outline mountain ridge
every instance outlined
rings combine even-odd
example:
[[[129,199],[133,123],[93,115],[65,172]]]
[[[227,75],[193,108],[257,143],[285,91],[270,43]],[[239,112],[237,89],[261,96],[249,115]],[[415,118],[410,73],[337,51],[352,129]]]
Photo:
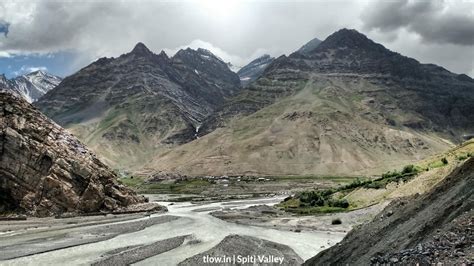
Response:
[[[61,78],[47,73],[41,70],[37,70],[27,74],[21,75],[11,79],[7,79],[4,75],[0,75],[0,89],[6,90],[21,96],[25,99],[30,103],[36,101],[50,90],[57,86],[61,82]]]
[[[474,117],[471,111],[474,104],[474,83],[435,65],[420,64],[415,60],[391,51],[353,30],[344,29],[331,35],[308,55],[297,53],[275,59],[265,70],[260,78],[231,98],[202,124],[199,139],[156,157],[148,166],[156,169],[193,175],[217,175],[226,173],[263,175],[288,174],[373,174],[399,167],[444,150],[461,140],[463,135],[474,130]],[[198,152],[202,155],[198,158],[187,156]],[[370,54],[372,47],[377,47],[375,52]]]
[[[187,49],[179,52],[171,58],[164,53],[154,54],[142,43],[138,43],[131,51],[116,58],[101,58],[67,78],[35,104],[39,109],[61,125],[69,129],[97,151],[109,164],[119,167],[139,165],[154,152],[161,149],[167,150],[171,147],[194,139],[197,128],[204,119],[228,97],[240,89],[239,77],[229,69],[226,64],[216,57],[210,55],[208,51]],[[133,155],[128,162],[125,154],[130,154],[130,150],[134,151]]]

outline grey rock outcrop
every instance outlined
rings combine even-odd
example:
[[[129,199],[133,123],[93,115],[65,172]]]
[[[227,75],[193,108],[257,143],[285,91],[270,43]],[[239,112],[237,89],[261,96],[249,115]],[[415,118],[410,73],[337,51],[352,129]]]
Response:
[[[116,174],[100,161],[94,154],[72,135],[46,117],[24,100],[12,94],[1,92],[0,98],[0,212],[17,212],[35,216],[48,216],[66,213],[117,212],[149,210],[160,210],[161,206],[147,202],[146,198],[137,195],[131,190],[119,184],[116,179]]]
[[[223,239],[220,243],[211,249],[187,259],[179,264],[180,266],[189,265],[216,265],[216,263],[219,265],[301,265],[302,259],[288,246],[255,237],[240,235],[229,235]],[[273,261],[265,261],[265,258],[278,258],[283,258],[282,263]],[[207,261],[207,258],[225,259],[221,262]],[[242,258],[247,258],[247,261],[239,260],[239,256]],[[229,260],[235,258],[235,261]]]

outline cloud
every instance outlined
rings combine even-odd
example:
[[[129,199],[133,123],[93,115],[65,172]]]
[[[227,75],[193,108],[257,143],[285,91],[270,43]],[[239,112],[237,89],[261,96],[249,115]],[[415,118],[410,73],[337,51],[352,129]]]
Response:
[[[0,58],[10,58],[11,56],[11,54],[5,51],[0,51]]]
[[[402,0],[394,1],[378,1],[373,4],[368,6],[361,16],[364,24],[364,28],[368,30],[377,30],[388,33],[404,28],[411,32],[416,33],[421,37],[423,41],[428,43],[432,42],[442,44],[452,44],[468,46],[474,45],[474,1],[467,1],[461,2],[436,0],[430,1]]]
[[[271,54],[276,51],[272,51],[265,49],[257,49],[254,53],[247,57],[244,57],[226,52],[226,51],[221,48],[214,45],[212,43],[196,39],[188,44],[173,48],[172,49],[168,48],[163,49],[168,55],[172,56],[181,49],[191,48],[192,49],[196,49],[201,48],[206,49],[210,51],[215,55],[227,63],[230,62],[237,67],[241,67],[247,64],[254,59],[264,54]]]
[[[357,5],[335,1],[336,3],[323,3],[322,7],[318,2],[308,1],[296,1],[295,3],[275,1],[232,1],[232,0],[209,2],[207,5],[199,1],[82,1],[81,3],[71,1],[20,1],[7,4],[0,1],[0,17],[6,17],[11,22],[11,33],[8,40],[0,40],[0,49],[18,54],[36,52],[36,53],[50,53],[64,50],[78,50],[86,57],[85,61],[92,60],[102,56],[116,56],[129,51],[139,40],[155,51],[190,44],[193,40],[206,40],[231,54],[237,55],[245,59],[261,48],[280,54],[292,52],[316,36],[321,39],[340,28],[355,24],[349,21],[357,19],[356,14],[347,14],[338,11],[347,6],[353,11],[357,9]],[[221,5],[218,8],[210,8],[210,4]],[[232,5],[227,6],[229,1],[232,1]]]
[[[0,1],[0,17],[10,23],[8,38],[0,38],[0,52],[16,55],[69,53],[76,55],[68,68],[76,70],[101,57],[114,57],[130,51],[137,42],[144,42],[154,53],[164,49],[173,50],[190,46],[203,46],[225,60],[240,66],[265,53],[275,56],[291,53],[315,37],[322,39],[343,27],[361,30],[376,41],[401,53],[412,56],[421,61],[446,66],[452,71],[469,73],[472,69],[472,54],[470,44],[474,35],[470,26],[474,8],[474,1],[419,2],[405,1],[331,1],[309,0],[300,1],[236,0],[175,0],[73,1],[39,0],[35,1]],[[419,55],[416,50],[422,51],[424,55]]]
[[[11,72],[16,76],[26,74],[33,72],[40,71],[48,72],[48,68],[44,66],[29,66],[23,65],[21,68],[16,71]]]
[[[0,19],[0,33],[3,33],[6,38],[8,34],[9,33],[9,29],[10,23],[9,23],[4,20]]]

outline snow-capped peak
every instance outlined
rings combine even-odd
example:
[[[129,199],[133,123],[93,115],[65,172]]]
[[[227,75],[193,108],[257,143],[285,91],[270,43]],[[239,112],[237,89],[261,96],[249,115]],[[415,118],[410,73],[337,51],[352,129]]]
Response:
[[[22,75],[10,80],[4,78],[2,83],[2,79],[0,77],[0,82],[2,85],[3,89],[10,91],[21,96],[31,103],[37,100],[42,96],[55,87],[61,82],[61,78],[47,73],[41,70],[37,70],[28,74]]]

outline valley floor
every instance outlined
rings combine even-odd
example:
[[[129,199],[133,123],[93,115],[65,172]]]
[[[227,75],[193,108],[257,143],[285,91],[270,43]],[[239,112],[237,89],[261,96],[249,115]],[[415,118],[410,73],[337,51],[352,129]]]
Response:
[[[175,265],[194,255],[207,251],[214,247],[227,236],[232,235],[249,236],[286,245],[299,256],[298,260],[305,260],[342,240],[346,233],[349,223],[331,227],[329,218],[325,218],[329,225],[318,226],[315,218],[315,226],[298,227],[298,218],[308,224],[304,217],[287,218],[292,221],[285,225],[281,221],[284,217],[278,217],[279,221],[270,226],[256,223],[257,226],[231,222],[214,217],[210,212],[246,209],[252,206],[265,204],[269,207],[283,200],[281,195],[268,198],[205,203],[177,202],[179,203],[161,202],[169,208],[169,213],[148,215],[139,214],[123,215],[91,216],[59,219],[49,218],[32,218],[25,221],[0,221],[0,265],[64,265],[65,261],[69,265],[87,264],[104,265],[113,265],[117,262],[141,265]],[[234,251],[245,253],[245,248],[236,244]],[[153,195],[149,195],[153,201]]]

